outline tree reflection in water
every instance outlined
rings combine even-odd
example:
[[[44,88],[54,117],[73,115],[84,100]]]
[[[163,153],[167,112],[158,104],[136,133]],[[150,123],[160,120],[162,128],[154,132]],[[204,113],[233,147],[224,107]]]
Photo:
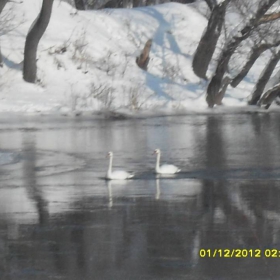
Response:
[[[1,167],[2,171],[18,172],[13,180],[1,180],[0,197],[0,279],[9,279],[118,279],[236,279],[236,275],[241,279],[272,279],[279,272],[278,259],[256,258],[199,258],[200,249],[251,248],[280,248],[279,234],[280,226],[279,212],[280,182],[272,179],[279,177],[280,160],[279,153],[280,145],[277,141],[279,117],[272,115],[268,118],[259,116],[207,116],[146,120],[127,122],[102,122],[80,129],[81,124],[78,120],[66,129],[53,130],[9,132],[0,135],[1,144],[7,149],[21,149],[22,159],[17,170],[12,166]],[[89,150],[77,154],[87,163],[82,170],[48,176],[39,175],[39,170],[48,166],[38,166],[43,149],[63,153],[74,153],[80,146]],[[120,158],[120,165],[132,164],[139,173],[138,179],[121,182],[106,182],[100,179],[106,164],[103,150],[112,144],[120,155],[125,146],[129,151],[127,156]],[[151,172],[155,159],[142,155],[151,147],[175,147],[173,159],[171,151],[164,154],[183,168],[182,173],[170,178],[157,177]],[[18,146],[8,141],[15,133],[21,140]],[[91,138],[96,145],[91,149]],[[47,142],[42,141],[43,137],[49,137]],[[171,137],[177,131],[179,137]],[[97,152],[97,146],[104,148]],[[138,138],[145,143],[137,143]],[[117,139],[121,139],[120,149]]]

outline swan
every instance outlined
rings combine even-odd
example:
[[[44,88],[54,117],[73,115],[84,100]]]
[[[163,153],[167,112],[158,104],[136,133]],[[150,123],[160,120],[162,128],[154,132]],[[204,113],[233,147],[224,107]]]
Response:
[[[155,171],[159,174],[174,174],[179,172],[182,170],[177,167],[173,165],[169,165],[165,164],[160,166],[160,159],[161,153],[160,149],[155,149],[154,154],[156,154],[157,155]]]
[[[106,175],[106,179],[111,180],[122,180],[129,179],[135,176],[133,175],[135,174],[121,170],[112,171],[113,154],[114,153],[110,151],[107,155],[109,158],[109,167]]]

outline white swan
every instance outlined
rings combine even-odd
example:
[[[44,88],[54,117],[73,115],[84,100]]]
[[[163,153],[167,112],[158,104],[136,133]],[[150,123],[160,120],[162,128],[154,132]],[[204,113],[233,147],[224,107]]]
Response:
[[[132,173],[120,170],[112,171],[112,170],[113,152],[108,152],[107,156],[109,157],[109,167],[106,175],[106,179],[113,180],[123,180],[131,178],[135,175]]]
[[[173,165],[169,165],[165,164],[160,166],[160,159],[161,153],[160,149],[155,149],[154,154],[156,154],[157,155],[155,171],[159,174],[174,174],[179,172],[182,170],[177,167]]]

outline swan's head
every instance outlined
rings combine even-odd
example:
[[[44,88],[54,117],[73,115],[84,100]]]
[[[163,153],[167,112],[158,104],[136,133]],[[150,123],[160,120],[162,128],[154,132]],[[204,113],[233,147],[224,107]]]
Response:
[[[160,154],[160,149],[155,149],[153,154]]]
[[[111,158],[113,155],[113,151],[112,153],[111,151],[107,153],[107,157]]]

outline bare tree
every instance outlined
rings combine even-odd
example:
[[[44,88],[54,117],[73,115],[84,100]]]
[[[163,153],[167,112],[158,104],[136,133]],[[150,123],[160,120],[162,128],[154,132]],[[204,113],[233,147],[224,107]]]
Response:
[[[24,80],[28,82],[35,83],[36,79],[37,68],[36,63],[36,58],[37,50],[39,42],[45,31],[49,23],[51,15],[53,3],[54,0],[43,0],[41,11],[36,19],[33,23],[27,35],[24,52],[23,75]]]
[[[192,66],[195,74],[200,78],[207,79],[206,74],[208,67],[213,55],[216,48],[217,43],[220,36],[225,17],[226,8],[228,4],[231,0],[226,0],[221,3],[215,6],[212,11],[207,27],[200,41],[193,58]]]
[[[263,94],[261,98],[258,102],[257,104],[260,106],[265,105],[265,108],[268,109],[274,100],[279,96],[280,96],[280,84],[276,84],[276,85],[268,90]]]
[[[243,41],[249,37],[254,29],[259,25],[260,20],[264,15],[267,11],[277,0],[268,0],[266,1],[260,1],[258,8],[256,12],[242,30],[235,35],[230,40],[225,46],[220,55],[216,69],[214,74],[208,86],[207,91],[207,102],[209,107],[213,107],[216,103],[215,100],[217,93],[219,93],[224,75],[227,69],[230,59],[235,51],[242,41]]]
[[[280,41],[277,42],[273,44],[264,43],[259,45],[256,45],[252,50],[247,61],[244,65],[241,70],[232,81],[231,84],[232,87],[236,87],[244,78],[247,75],[251,68],[262,53],[270,48],[278,46],[280,43]]]
[[[271,76],[276,66],[280,59],[280,51],[277,52],[277,53],[272,56],[272,57],[269,61],[256,84],[252,94],[251,100],[247,103],[250,105],[256,105],[264,91],[265,87]]]

